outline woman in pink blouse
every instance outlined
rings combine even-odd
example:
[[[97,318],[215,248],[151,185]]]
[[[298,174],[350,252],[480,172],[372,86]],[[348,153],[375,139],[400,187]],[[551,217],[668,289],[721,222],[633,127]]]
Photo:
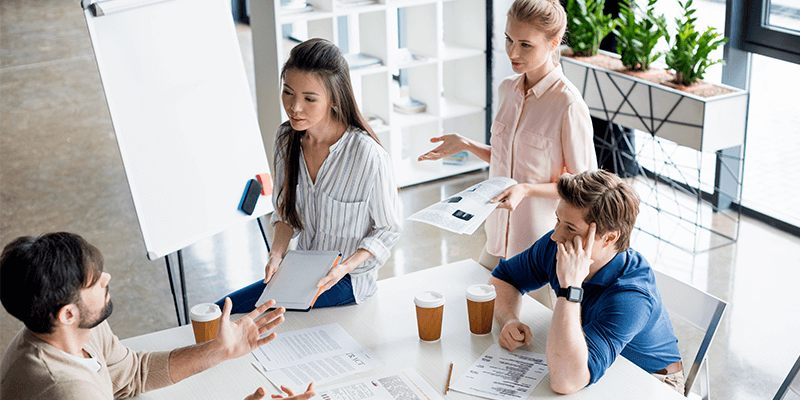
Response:
[[[490,201],[501,203],[486,221],[487,243],[478,262],[492,270],[501,258],[510,258],[528,248],[555,225],[555,211],[558,199],[554,182],[565,172],[573,174],[597,168],[589,110],[577,88],[565,77],[557,61],[559,55],[558,48],[566,28],[566,13],[558,0],[515,0],[509,11],[505,32],[507,52],[515,74],[504,79],[498,88],[499,108],[491,129],[490,145],[477,142],[455,133],[432,138],[431,142],[442,142],[437,148],[419,157],[419,160],[434,160],[467,150],[490,164],[490,177],[510,177],[519,182]],[[533,297],[551,308],[555,298],[548,286],[533,292]]]

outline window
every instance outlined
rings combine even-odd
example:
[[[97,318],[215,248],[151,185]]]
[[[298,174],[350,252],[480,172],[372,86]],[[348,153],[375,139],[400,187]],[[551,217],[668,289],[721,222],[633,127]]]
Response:
[[[747,2],[747,13],[743,47],[747,51],[795,63],[800,63],[800,10],[795,0],[755,0]]]

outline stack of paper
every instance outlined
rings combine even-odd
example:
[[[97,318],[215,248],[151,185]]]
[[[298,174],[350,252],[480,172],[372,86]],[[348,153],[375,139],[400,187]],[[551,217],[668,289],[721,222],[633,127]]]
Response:
[[[424,112],[426,109],[426,104],[419,101],[406,96],[401,98],[394,102],[393,106],[395,111],[406,114],[411,114]]]
[[[511,352],[502,348],[497,344],[493,344],[449,389],[494,400],[520,400],[528,398],[531,393],[548,372],[544,354],[538,354],[518,349]]]
[[[321,384],[378,367],[385,362],[349,335],[338,323],[333,323],[279,334],[274,340],[252,352],[260,364],[256,367],[277,387],[281,385],[287,386],[296,393],[303,393],[311,381]]]
[[[292,0],[290,1],[281,1],[280,8],[280,12],[285,15],[302,13],[314,11],[313,5],[301,0]]]
[[[413,369],[405,369],[399,372],[386,373],[355,381],[337,385],[318,392],[318,396],[324,400],[410,400],[414,399],[441,400],[441,396]]]
[[[351,70],[361,68],[373,66],[379,66],[383,64],[380,59],[376,57],[367,54],[361,53],[349,53],[344,55],[344,57],[347,62],[349,67]]]
[[[344,8],[351,7],[355,7],[368,5],[377,3],[377,0],[338,0],[337,5]]]

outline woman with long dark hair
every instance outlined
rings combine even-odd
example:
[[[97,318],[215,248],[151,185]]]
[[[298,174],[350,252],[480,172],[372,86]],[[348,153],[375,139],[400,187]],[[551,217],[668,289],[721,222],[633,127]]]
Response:
[[[274,228],[274,241],[265,270],[265,279],[231,294],[235,312],[249,312],[278,267],[293,237],[297,237],[297,250],[333,250],[341,252],[344,260],[334,268],[317,284],[323,291],[315,303],[314,308],[363,302],[376,292],[377,271],[390,256],[390,250],[400,235],[401,225],[397,213],[397,192],[389,156],[359,112],[349,78],[349,68],[339,49],[325,39],[311,39],[294,47],[282,69],[282,102],[289,119],[279,127],[274,143],[275,167],[273,203],[275,208],[271,221]]]

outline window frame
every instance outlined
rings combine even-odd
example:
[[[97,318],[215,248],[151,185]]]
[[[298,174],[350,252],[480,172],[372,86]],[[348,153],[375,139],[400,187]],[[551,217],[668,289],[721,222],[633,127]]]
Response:
[[[743,50],[794,63],[800,64],[800,32],[795,31],[776,26],[767,25],[766,20],[770,0],[752,0],[746,2],[746,21],[742,44]]]

